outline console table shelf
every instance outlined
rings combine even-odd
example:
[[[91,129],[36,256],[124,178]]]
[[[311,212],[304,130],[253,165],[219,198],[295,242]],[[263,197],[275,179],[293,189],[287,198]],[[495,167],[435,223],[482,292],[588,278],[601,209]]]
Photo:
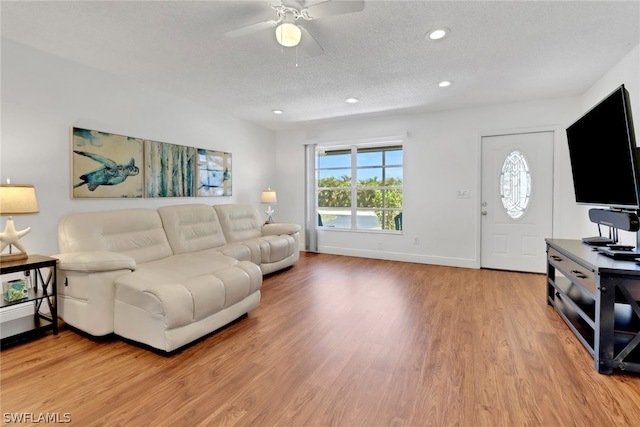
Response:
[[[547,302],[555,309],[593,357],[595,369],[600,373],[609,374],[616,370],[640,372],[640,281],[640,266],[632,261],[615,260],[598,253],[595,249],[576,240],[547,239]]]

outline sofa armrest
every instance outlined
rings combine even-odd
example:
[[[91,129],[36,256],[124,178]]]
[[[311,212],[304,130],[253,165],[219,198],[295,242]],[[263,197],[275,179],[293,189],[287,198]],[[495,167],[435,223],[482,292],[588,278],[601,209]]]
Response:
[[[301,230],[301,226],[297,224],[289,223],[273,223],[269,224],[263,224],[262,231],[263,235],[281,235],[285,234],[290,235],[297,233]]]
[[[114,252],[97,252],[79,252],[58,254],[52,256],[59,260],[58,267],[60,269],[70,271],[91,272],[112,271],[126,269],[135,270],[136,264],[134,259],[126,255]]]

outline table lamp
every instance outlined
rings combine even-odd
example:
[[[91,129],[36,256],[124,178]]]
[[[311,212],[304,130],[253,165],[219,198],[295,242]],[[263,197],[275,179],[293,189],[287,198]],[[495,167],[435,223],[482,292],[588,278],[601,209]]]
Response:
[[[263,191],[261,197],[261,203],[269,205],[268,206],[265,212],[267,214],[268,218],[266,222],[268,224],[273,223],[272,215],[276,211],[272,209],[271,204],[277,204],[277,196],[275,191],[269,188]]]
[[[39,212],[35,189],[32,185],[10,184],[8,179],[6,184],[0,184],[0,215],[9,215],[30,214]],[[0,263],[25,259],[28,257],[26,249],[20,242],[20,238],[29,233],[30,227],[20,231],[16,231],[12,215],[7,220],[4,232],[0,233],[0,253],[9,247],[9,252],[0,254]],[[12,247],[15,247],[19,252],[13,254]]]

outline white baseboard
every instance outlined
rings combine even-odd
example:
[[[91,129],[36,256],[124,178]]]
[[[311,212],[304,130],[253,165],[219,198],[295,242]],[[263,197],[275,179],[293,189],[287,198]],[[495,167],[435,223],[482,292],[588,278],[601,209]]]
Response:
[[[480,269],[479,261],[475,259],[445,257],[422,255],[404,253],[366,250],[337,247],[323,246],[318,248],[318,252],[321,253],[379,259],[426,264],[430,264],[456,267]]]

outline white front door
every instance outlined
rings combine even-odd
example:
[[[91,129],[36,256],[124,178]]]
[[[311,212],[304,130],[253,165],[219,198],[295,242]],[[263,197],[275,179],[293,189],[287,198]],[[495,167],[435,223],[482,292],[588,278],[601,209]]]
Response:
[[[549,131],[482,137],[481,230],[481,267],[497,269],[533,272],[546,272],[546,248],[544,239],[552,236],[553,168],[553,150],[554,132]]]

